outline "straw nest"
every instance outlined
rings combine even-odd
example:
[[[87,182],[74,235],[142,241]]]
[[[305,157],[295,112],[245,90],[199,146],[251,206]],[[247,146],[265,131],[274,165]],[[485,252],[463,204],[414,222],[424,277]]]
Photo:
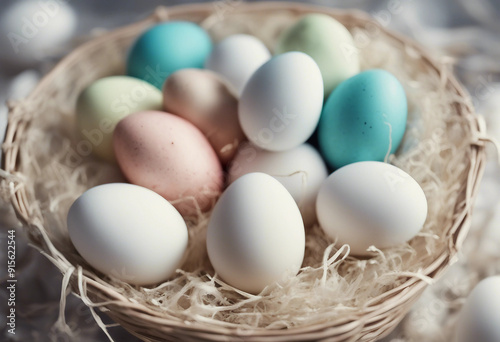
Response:
[[[420,45],[387,30],[365,14],[357,11],[342,11],[296,4],[276,3],[245,4],[240,1],[221,1],[213,4],[160,8],[150,18],[95,38],[77,49],[58,64],[41,82],[28,99],[10,104],[9,124],[4,146],[4,165],[1,171],[2,193],[10,202],[34,246],[57,266],[64,275],[62,304],[70,290],[80,296],[91,309],[100,308],[130,332],[146,341],[179,341],[200,340],[223,341],[298,341],[319,340],[342,341],[372,341],[387,335],[403,317],[425,288],[453,262],[469,229],[472,205],[485,163],[485,128],[481,119],[474,114],[470,99],[452,74],[449,60],[432,58]],[[409,118],[406,136],[397,154],[388,160],[411,174],[421,185],[428,199],[429,209],[428,219],[419,235],[406,244],[381,251],[371,258],[359,259],[349,256],[349,246],[337,246],[323,234],[319,226],[307,227],[306,258],[299,275],[279,285],[270,286],[257,296],[242,293],[220,282],[207,262],[204,233],[209,214],[190,221],[190,257],[171,280],[154,288],[135,287],[96,272],[79,256],[69,240],[66,228],[66,217],[69,206],[83,191],[97,184],[124,180],[117,167],[97,161],[82,151],[75,130],[75,101],[81,90],[98,78],[123,73],[125,56],[132,41],[145,29],[160,21],[178,19],[196,21],[207,29],[215,41],[234,33],[250,33],[262,39],[271,49],[278,34],[300,16],[312,12],[321,12],[332,16],[344,24],[354,36],[363,68],[383,68],[395,74],[404,85],[409,101]],[[64,316],[62,312],[57,325],[64,330]],[[98,316],[94,315],[99,324],[106,330]]]

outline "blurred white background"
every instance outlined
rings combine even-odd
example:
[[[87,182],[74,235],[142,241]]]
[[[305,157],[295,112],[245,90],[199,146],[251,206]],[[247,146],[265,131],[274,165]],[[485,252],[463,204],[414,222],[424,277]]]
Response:
[[[470,92],[478,112],[485,116],[492,136],[500,141],[500,0],[312,0],[307,2],[330,7],[363,9],[373,15],[383,25],[412,37],[435,52],[455,58],[455,72]],[[73,0],[0,0],[0,138],[2,142],[7,116],[6,100],[24,98],[42,76],[63,56],[75,46],[101,32],[144,18],[158,5],[172,5],[194,1],[168,0],[77,1]],[[454,328],[456,313],[472,288],[481,278],[500,273],[500,173],[493,149],[477,202],[472,230],[458,261],[439,282],[431,286],[394,333],[383,341],[449,341]],[[11,341],[107,341],[107,337],[100,331],[86,306],[74,296],[69,296],[66,306],[66,319],[73,332],[72,336],[54,327],[59,311],[61,275],[55,267],[35,250],[28,246],[18,230],[17,241],[17,310],[18,314],[16,335],[7,334],[4,311],[7,294],[5,289],[6,267],[0,267],[0,301],[2,308],[0,319],[0,340]],[[18,226],[8,206],[0,203],[0,251],[6,251],[6,231]],[[135,341],[137,340],[118,326],[108,329],[116,341]],[[215,0],[214,7],[232,1],[236,3],[242,0]],[[0,254],[0,265],[6,265],[6,252]],[[16,36],[16,30],[27,30],[23,36]],[[35,18],[41,8],[46,14]],[[58,11],[53,7],[54,3],[60,4]],[[101,315],[106,322],[110,322],[105,315]]]

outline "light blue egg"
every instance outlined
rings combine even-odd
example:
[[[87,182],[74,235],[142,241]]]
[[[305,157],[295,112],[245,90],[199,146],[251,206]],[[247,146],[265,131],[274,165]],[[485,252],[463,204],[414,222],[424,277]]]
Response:
[[[145,32],[139,37],[133,45],[129,53],[127,63],[127,74],[146,81],[161,89],[166,78],[172,73],[180,69],[187,68],[202,68],[212,49],[212,43],[210,38],[206,31],[194,23],[185,21],[175,21],[156,25]]]
[[[321,153],[329,165],[335,169],[354,162],[365,161],[383,161],[390,148],[390,153],[394,153],[400,144],[405,132],[407,117],[407,99],[403,87],[396,77],[384,70],[375,69],[362,72],[340,83],[327,99],[322,112],[318,129],[318,136]]]

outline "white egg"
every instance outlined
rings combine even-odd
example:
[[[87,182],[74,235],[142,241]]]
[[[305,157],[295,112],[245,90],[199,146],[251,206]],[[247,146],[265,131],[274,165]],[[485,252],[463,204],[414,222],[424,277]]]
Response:
[[[251,144],[246,144],[239,149],[232,163],[229,173],[229,182],[231,183],[243,175],[253,172],[262,172],[271,175],[276,179],[290,192],[300,209],[305,225],[308,226],[314,223],[316,216],[315,205],[317,194],[322,183],[328,175],[328,172],[325,164],[319,153],[310,144],[303,144],[293,149],[280,152],[274,152],[263,150]]]
[[[103,273],[132,284],[141,285],[149,285],[158,283],[168,279],[175,271],[182,261],[188,243],[188,234],[186,225],[182,217],[170,203],[158,194],[148,189],[135,185],[123,183],[111,183],[102,185],[89,189],[76,200],[71,207],[68,214],[68,231],[73,244],[82,257],[93,267]]]
[[[500,341],[500,276],[495,276],[483,280],[476,286],[469,296],[460,316],[457,332],[457,342],[496,342]]]
[[[6,62],[18,65],[29,65],[33,64],[46,55],[52,53],[60,48],[73,34],[75,30],[77,21],[77,17],[73,9],[68,5],[61,1],[42,1],[28,0],[26,1],[17,1],[3,11],[0,21],[0,31],[3,33],[0,36],[0,47],[2,54],[0,59]]]
[[[37,71],[31,70],[26,70],[18,75],[13,79],[11,81],[4,94],[5,97],[0,96],[0,144],[4,142],[7,127],[8,123],[8,108],[6,104],[6,99],[15,100],[21,99],[29,95],[40,79],[40,76]],[[0,148],[0,165],[2,164],[3,152]]]
[[[243,34],[237,34],[227,37],[221,41],[215,46],[205,64],[205,68],[213,71],[224,77],[233,88],[238,95],[240,95],[247,81],[259,67],[271,58],[271,54],[265,45],[254,36]]]
[[[323,103],[323,82],[320,70],[315,61],[311,57],[301,52],[288,52],[273,58],[258,69],[252,76],[245,86],[239,102],[239,118],[242,129],[251,142],[264,149],[274,151],[282,151],[293,148],[305,142],[312,134],[318,123]]]
[[[299,210],[293,198],[283,186],[275,178],[263,173],[251,173],[241,177],[228,187],[216,204],[209,222],[207,230],[207,249],[210,260],[217,274],[227,283],[241,290],[251,293],[258,293],[267,286],[284,279],[288,276],[295,276],[298,272],[303,261],[305,249],[305,236],[304,227]]]
[[[326,233],[333,238],[338,238],[339,244],[350,244],[351,253],[357,255],[368,255],[367,249],[372,245],[380,249],[397,245],[409,240],[415,236],[422,228],[427,216],[427,202],[423,190],[413,178],[401,169],[387,163],[371,161],[365,161],[346,165],[333,173],[323,182],[319,191],[316,206],[318,221]]]

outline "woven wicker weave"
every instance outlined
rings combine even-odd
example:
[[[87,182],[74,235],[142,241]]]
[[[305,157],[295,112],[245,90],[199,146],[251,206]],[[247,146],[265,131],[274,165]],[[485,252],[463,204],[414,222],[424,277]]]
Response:
[[[40,83],[30,96],[23,101],[10,104],[9,124],[4,145],[4,162],[2,175],[2,188],[7,194],[19,220],[23,223],[32,243],[47,255],[61,271],[75,293],[82,294],[96,302],[109,302],[105,307],[109,316],[133,334],[146,341],[182,341],[199,340],[222,341],[307,341],[318,340],[341,341],[373,341],[388,334],[405,315],[427,285],[425,281],[416,277],[410,277],[400,285],[370,301],[368,305],[356,312],[331,322],[279,330],[263,329],[236,329],[187,323],[178,318],[157,312],[143,305],[132,302],[76,264],[75,260],[68,260],[63,252],[47,242],[49,238],[46,232],[43,211],[50,209],[42,208],[27,177],[34,177],[36,165],[21,163],[19,159],[25,137],[30,134],[31,121],[51,115],[51,111],[45,110],[44,103],[48,98],[61,103],[62,111],[71,112],[77,95],[85,84],[99,78],[120,71],[109,69],[108,65],[120,65],[121,61],[110,61],[110,56],[122,56],[134,38],[147,27],[159,21],[174,19],[185,19],[200,22],[221,10],[212,4],[158,8],[152,17],[140,22],[98,37],[80,47],[64,59]],[[461,200],[456,202],[452,225],[444,229],[449,245],[421,272],[425,277],[436,278],[449,266],[461,246],[470,225],[472,205],[485,163],[485,129],[481,119],[475,115],[471,106],[456,104],[456,115],[464,118],[470,132],[468,160],[466,160],[468,178],[462,188]],[[221,3],[229,6],[226,15],[233,13],[262,13],[268,15],[284,11],[297,15],[313,12],[321,12],[331,15],[348,27],[364,26],[368,23],[379,28],[382,33],[399,44],[402,49],[411,49],[419,54],[421,62],[438,73],[447,88],[461,98],[468,97],[454,77],[444,71],[443,66],[427,54],[423,48],[405,38],[390,32],[377,24],[365,14],[355,11],[341,11],[298,4],[276,3],[245,4],[238,1]]]

